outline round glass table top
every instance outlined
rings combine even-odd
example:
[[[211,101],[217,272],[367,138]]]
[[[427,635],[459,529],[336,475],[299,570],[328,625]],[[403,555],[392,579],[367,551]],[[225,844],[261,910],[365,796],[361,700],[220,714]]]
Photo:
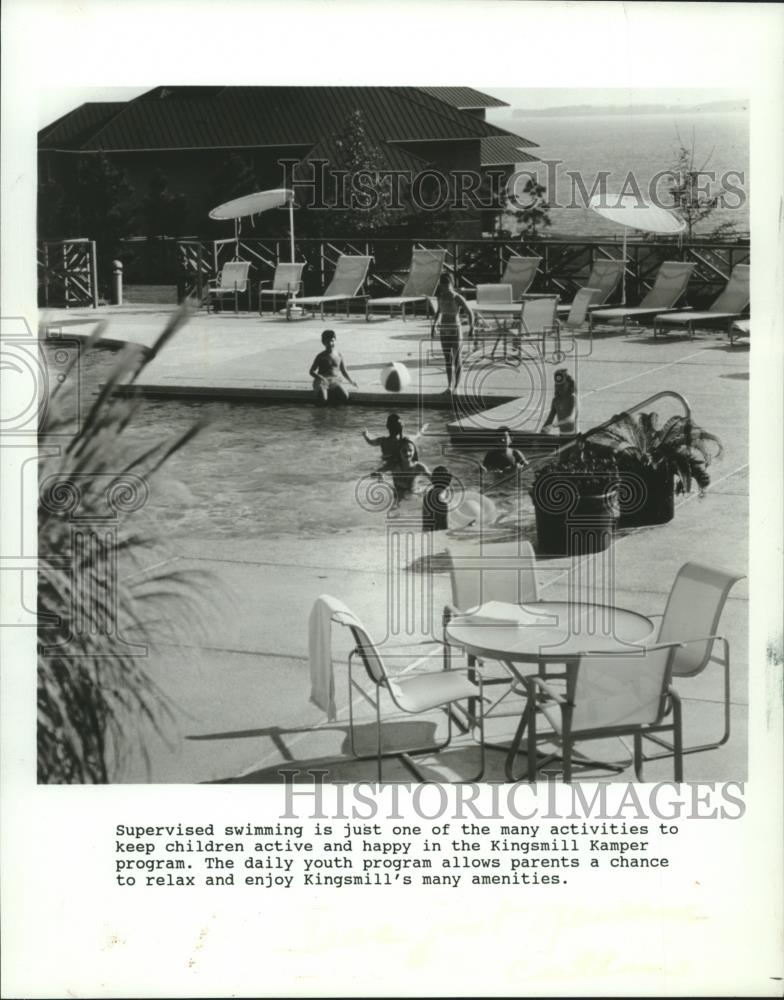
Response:
[[[518,606],[493,603],[453,618],[445,629],[449,644],[464,647],[470,654],[512,662],[538,662],[549,659],[559,661],[588,652],[620,652],[650,637],[654,629],[653,621],[641,614],[613,606],[562,601],[544,601]]]

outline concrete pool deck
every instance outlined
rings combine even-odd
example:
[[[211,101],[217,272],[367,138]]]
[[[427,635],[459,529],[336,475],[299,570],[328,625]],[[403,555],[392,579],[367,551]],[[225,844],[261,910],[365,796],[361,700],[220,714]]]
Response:
[[[305,543],[297,536],[240,540],[204,537],[172,541],[170,559],[209,568],[226,597],[219,599],[207,641],[190,647],[160,647],[151,665],[182,713],[170,747],[150,741],[150,772],[137,760],[123,780],[169,782],[280,781],[279,768],[324,767],[335,780],[374,780],[375,764],[346,759],[345,656],[337,672],[339,722],[325,727],[323,714],[308,702],[307,619],[314,597],[331,592],[355,609],[373,633],[385,633],[387,573],[384,531]],[[582,431],[659,391],[674,390],[688,398],[696,422],[722,439],[726,453],[711,469],[713,482],[706,498],[685,497],[670,524],[622,533],[612,548],[618,605],[650,614],[661,612],[678,567],[688,559],[745,571],[747,560],[748,511],[747,476],[748,349],[741,344],[731,348],[724,333],[654,341],[650,330],[630,333],[597,334],[591,356],[578,359],[577,379]],[[402,360],[421,381],[428,408],[445,386],[444,372],[430,355],[429,329],[421,319],[366,322],[362,316],[286,322],[283,318],[204,314],[195,316],[145,372],[144,385],[198,398],[251,398],[258,389],[292,391],[294,400],[312,396],[307,371],[320,346],[321,329],[334,328],[350,372],[373,403],[394,410],[404,402],[402,395],[383,392],[378,377],[382,364]],[[740,779],[746,775],[747,637],[747,592],[745,580],[733,589],[719,629],[731,640],[733,737],[725,748],[685,758],[686,780]],[[150,347],[172,310],[136,307],[47,313],[47,324],[70,319],[61,334],[84,336],[97,318],[108,319],[107,337]],[[720,677],[713,668],[682,686],[686,743],[709,737],[721,724]],[[434,778],[470,773],[475,748],[463,737],[454,750],[426,762]],[[539,563],[543,596],[553,599],[567,595],[569,560],[547,560]],[[495,403],[533,391],[511,368],[482,390]],[[435,614],[449,594],[449,576],[442,570],[432,575]],[[503,754],[490,750],[486,780],[503,780]],[[646,769],[648,780],[671,779],[671,761],[661,761]],[[417,719],[392,724],[402,739],[424,725]],[[384,772],[390,779],[411,780],[405,768],[391,761]],[[547,402],[554,364],[541,368]],[[663,417],[679,411],[664,403],[655,405]]]

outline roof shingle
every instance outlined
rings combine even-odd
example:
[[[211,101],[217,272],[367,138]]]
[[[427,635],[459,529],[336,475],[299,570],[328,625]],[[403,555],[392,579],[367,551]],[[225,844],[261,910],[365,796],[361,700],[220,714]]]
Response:
[[[170,149],[237,148],[296,146],[310,148],[341,128],[352,111],[361,110],[375,139],[381,142],[448,141],[509,136],[507,131],[464,113],[425,90],[411,87],[242,87],[196,88],[158,87],[125,104],[84,105],[39,134],[39,148],[115,152]]]

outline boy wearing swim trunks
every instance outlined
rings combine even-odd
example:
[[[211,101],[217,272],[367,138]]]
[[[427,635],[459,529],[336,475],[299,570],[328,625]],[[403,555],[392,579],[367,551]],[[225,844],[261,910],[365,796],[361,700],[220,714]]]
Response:
[[[342,356],[336,349],[336,333],[331,330],[325,330],[322,334],[321,339],[325,349],[317,355],[310,369],[309,374],[313,379],[313,388],[316,394],[317,402],[327,403],[330,391],[338,391],[342,396],[344,401],[348,401],[349,393],[344,384],[344,379],[356,388],[356,384],[350,377],[345,366]]]
[[[512,438],[508,427],[499,427],[499,433],[500,437],[498,447],[492,449],[486,454],[482,464],[486,470],[501,472],[510,471],[519,466],[525,468],[529,464],[524,455],[518,450],[512,448]]]

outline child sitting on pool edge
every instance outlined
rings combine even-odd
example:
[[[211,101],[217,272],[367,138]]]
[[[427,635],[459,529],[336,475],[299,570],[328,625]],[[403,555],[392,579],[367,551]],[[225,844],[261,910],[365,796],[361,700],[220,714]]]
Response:
[[[560,368],[554,374],[554,395],[548,416],[542,427],[542,432],[548,433],[556,418],[560,434],[576,434],[577,418],[577,410],[576,387],[574,380],[565,368]]]
[[[350,377],[345,366],[342,356],[336,349],[336,333],[332,330],[326,330],[322,332],[321,339],[325,349],[316,356],[308,374],[313,378],[313,388],[316,394],[317,403],[326,404],[331,394],[334,403],[346,403],[349,398],[349,392],[344,383],[344,379],[356,388],[356,383]]]

